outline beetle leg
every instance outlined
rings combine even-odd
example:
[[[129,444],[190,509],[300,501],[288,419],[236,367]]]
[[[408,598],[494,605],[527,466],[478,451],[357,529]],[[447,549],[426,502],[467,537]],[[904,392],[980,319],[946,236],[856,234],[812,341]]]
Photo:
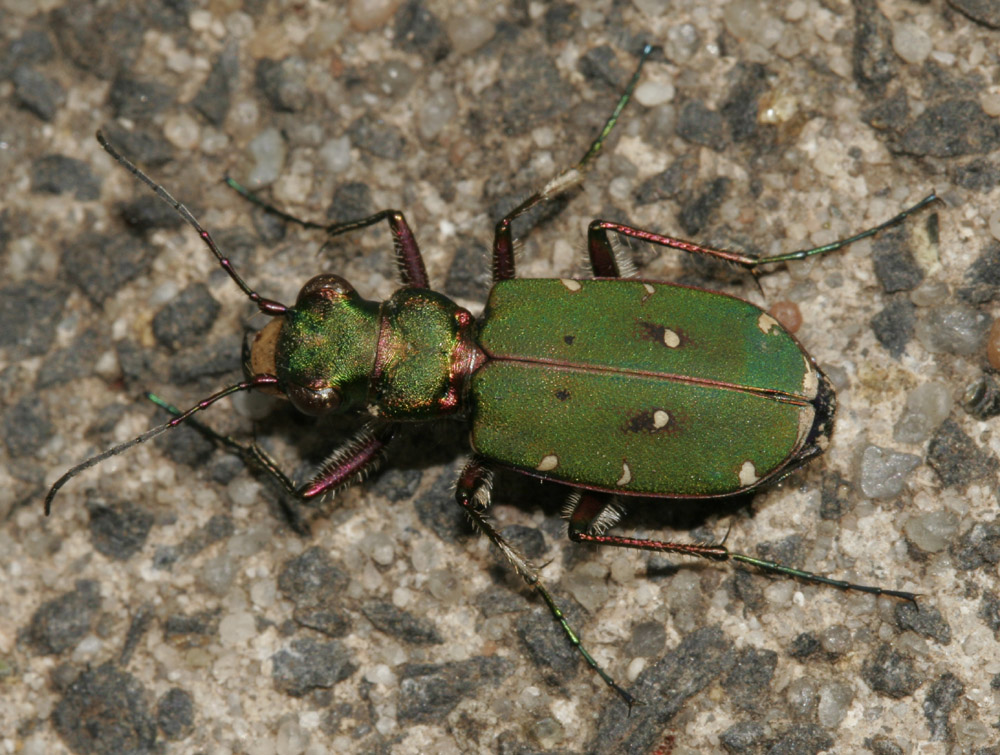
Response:
[[[249,466],[265,473],[285,495],[280,497],[280,504],[293,527],[301,534],[308,534],[308,526],[288,502],[290,498],[303,503],[310,503],[319,496],[360,482],[377,468],[382,459],[385,446],[391,441],[397,426],[393,424],[363,427],[354,437],[332,453],[321,466],[319,471],[307,484],[296,486],[271,455],[257,443],[245,444],[220,433],[201,421],[193,418],[186,420],[188,424],[237,455]],[[181,410],[154,394],[146,393],[147,398],[173,416],[180,416]]]
[[[682,251],[710,256],[729,262],[755,274],[758,267],[768,264],[793,261],[838,250],[852,243],[872,236],[885,229],[900,223],[912,214],[939,199],[933,192],[917,203],[879,225],[838,241],[823,246],[759,258],[738,252],[715,249],[710,247],[609,221],[593,220],[588,228],[588,250],[595,273],[600,267],[602,276],[617,277],[617,263],[608,231],[657,245]]]
[[[652,45],[646,44],[640,54],[640,58],[634,73],[601,131],[582,158],[574,165],[562,172],[552,179],[541,189],[512,210],[496,224],[493,250],[493,282],[515,278],[514,246],[511,227],[514,219],[541,203],[555,198],[582,182],[593,160],[601,150],[608,136],[616,124],[623,110],[627,104],[638,81],[643,64],[652,51]]]
[[[301,219],[283,211],[265,201],[230,177],[225,177],[225,183],[244,198],[268,212],[288,222],[292,222],[306,228],[324,230],[331,238],[373,225],[383,220],[387,221],[392,235],[397,265],[403,285],[419,288],[430,288],[429,280],[418,244],[402,212],[394,209],[388,209],[360,219],[329,224],[325,224]]]
[[[631,711],[633,706],[642,703],[617,684],[584,647],[577,633],[571,626],[551,594],[541,581],[536,569],[526,557],[505,539],[494,527],[485,514],[491,502],[493,471],[482,459],[473,458],[465,466],[456,483],[456,500],[469,516],[474,526],[496,546],[529,587],[536,591],[547,605],[553,617],[563,630],[569,641],[606,684],[622,697]]]
[[[730,560],[755,566],[763,571],[792,577],[807,582],[832,586],[841,589],[895,597],[914,602],[917,596],[913,593],[848,582],[793,568],[774,562],[731,551],[722,544],[692,543],[680,543],[602,534],[603,530],[614,522],[607,517],[608,502],[604,494],[584,492],[569,515],[569,536],[572,541],[699,557],[714,561]]]
[[[377,469],[384,457],[384,450],[395,434],[397,427],[395,423],[375,425],[367,425],[357,432],[354,437],[333,452],[322,464],[319,472],[309,482],[297,488],[297,496],[303,500],[308,501],[323,495],[360,482]]]

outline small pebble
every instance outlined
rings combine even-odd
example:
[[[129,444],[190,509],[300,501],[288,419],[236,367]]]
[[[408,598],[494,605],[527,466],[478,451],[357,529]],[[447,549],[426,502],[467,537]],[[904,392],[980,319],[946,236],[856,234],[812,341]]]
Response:
[[[912,303],[919,307],[924,307],[935,306],[946,300],[950,292],[947,284],[942,281],[930,280],[923,283],[917,288],[911,292],[909,297]]]
[[[765,49],[770,49],[786,34],[785,23],[770,15],[769,4],[753,0],[733,0],[723,6],[723,19],[727,30],[738,39],[754,42]]]
[[[996,92],[989,92],[980,94],[980,103],[984,111],[988,115],[992,117],[1000,116],[1000,93]]]
[[[948,353],[967,356],[975,353],[984,343],[991,329],[992,319],[988,314],[979,311],[963,303],[955,303],[928,308],[915,327],[915,335],[927,351],[934,353]]]
[[[566,732],[563,726],[556,720],[550,717],[546,717],[535,721],[531,727],[531,734],[541,747],[547,751],[555,749],[566,736]]]
[[[384,63],[376,69],[375,86],[387,97],[394,99],[404,97],[412,86],[415,79],[415,75],[412,69],[402,61],[391,60]]]
[[[594,562],[586,562],[579,565],[566,575],[563,581],[563,585],[572,595],[579,602],[589,611],[596,611],[610,598],[610,589],[607,584],[608,570],[606,565]]]
[[[280,131],[276,128],[269,128],[260,132],[251,142],[248,147],[254,163],[249,173],[248,182],[250,188],[255,190],[273,183],[281,174],[285,162],[287,149]]]
[[[361,543],[361,550],[367,555],[376,563],[382,566],[388,566],[393,562],[395,555],[394,543],[391,537],[383,532],[372,532],[363,537]]]
[[[676,63],[683,63],[695,55],[701,47],[701,36],[698,30],[693,24],[685,23],[668,29],[664,51],[667,58]]]
[[[255,606],[266,609],[275,604],[277,592],[276,584],[273,579],[268,578],[254,581],[251,586],[250,591],[251,600]]]
[[[823,686],[820,691],[817,712],[817,717],[820,725],[828,729],[836,729],[844,719],[854,696],[852,688],[846,684],[834,682]]]
[[[954,405],[954,400],[951,388],[941,383],[931,382],[920,385],[909,394],[904,412],[894,427],[894,439],[899,442],[915,444],[922,443],[930,438],[932,434],[949,415]]]
[[[496,27],[492,21],[479,15],[464,15],[449,19],[446,25],[446,31],[454,51],[460,55],[467,55],[480,48],[492,39],[496,32]]]
[[[802,324],[802,317],[801,312],[797,304],[792,301],[780,301],[774,303],[769,310],[770,314],[782,325],[787,332],[794,334],[799,330]]]
[[[792,712],[801,717],[809,717],[817,702],[818,694],[816,682],[807,675],[794,680],[786,689],[785,695]]]
[[[458,577],[454,572],[444,569],[439,569],[432,572],[428,577],[426,585],[429,592],[437,599],[445,603],[453,603],[461,593],[458,583]]]
[[[170,116],[165,121],[163,129],[164,135],[170,143],[180,149],[189,150],[197,147],[200,137],[200,130],[199,125],[195,119],[186,113],[182,112],[174,116]]]
[[[991,214],[988,221],[989,230],[991,234],[995,239],[1000,240],[1000,208]]]
[[[220,641],[225,645],[235,645],[244,643],[256,636],[256,625],[252,613],[241,611],[225,615],[219,623],[219,633]]]
[[[903,530],[908,540],[925,553],[937,553],[943,551],[949,544],[959,527],[959,518],[954,512],[946,510],[937,510],[928,513],[910,517],[904,524]]]
[[[820,646],[824,652],[836,656],[842,656],[850,650],[852,643],[852,638],[850,630],[846,627],[842,625],[833,625],[822,631],[819,636]]]
[[[351,164],[351,145],[349,137],[343,136],[338,138],[332,139],[325,143],[319,152],[320,156],[329,172],[334,174],[338,174],[347,170]]]
[[[360,32],[369,31],[385,25],[394,14],[399,5],[400,0],[350,0],[348,7],[348,18],[353,29]]]
[[[417,124],[418,132],[422,140],[429,141],[438,135],[455,117],[458,108],[458,104],[453,92],[446,89],[441,89],[434,92],[421,103],[417,115]]]
[[[641,12],[653,17],[659,17],[667,13],[671,5],[671,0],[633,0],[633,5]]]
[[[656,81],[654,80],[641,83],[635,90],[634,97],[636,101],[645,107],[656,107],[672,101],[675,94],[675,88],[669,81]]]
[[[880,499],[893,498],[901,493],[908,475],[921,461],[920,456],[900,453],[869,444],[864,450],[861,456],[858,475],[861,492],[868,498]]]
[[[920,64],[930,55],[932,48],[932,42],[926,32],[912,23],[903,22],[895,25],[893,32],[892,44],[895,51],[905,62],[912,64]]]
[[[292,714],[283,717],[279,725],[275,743],[275,755],[300,755],[304,753],[310,742],[310,733],[300,725],[297,716]]]

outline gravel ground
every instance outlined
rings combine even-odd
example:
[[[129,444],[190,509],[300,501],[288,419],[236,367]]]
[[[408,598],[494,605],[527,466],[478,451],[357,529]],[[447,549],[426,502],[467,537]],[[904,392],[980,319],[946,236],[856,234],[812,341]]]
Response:
[[[988,3],[842,0],[526,3],[191,1],[76,3],[9,0],[2,5],[0,284],[0,752],[407,753],[427,752],[890,753],[999,753],[1000,524],[997,520],[997,383],[986,345],[1000,276],[1000,15]],[[657,45],[635,97],[583,188],[520,225],[519,274],[532,277],[583,275],[586,223],[598,216],[725,248],[768,254],[827,243],[883,221],[935,189],[943,201],[875,240],[751,280],[654,247],[632,249],[644,277],[696,283],[739,295],[802,322],[796,335],[832,378],[838,392],[837,430],[826,455],[749,502],[633,505],[621,531],[684,540],[728,537],[730,547],[825,573],[922,595],[915,606],[712,565],[568,544],[559,512],[565,491],[508,473],[497,477],[494,519],[534,559],[598,662],[647,704],[632,712],[575,656],[549,615],[471,529],[453,502],[452,483],[468,449],[456,422],[414,428],[398,442],[384,471],[323,505],[297,513],[298,533],[268,483],[190,427],[133,449],[70,481],[44,519],[44,490],[72,464],[163,421],[143,390],[185,407],[239,378],[242,335],[264,322],[191,231],[103,152],[93,136],[98,127],[198,216],[255,289],[285,302],[316,272],[338,272],[371,299],[391,294],[396,268],[384,226],[333,242],[259,212],[220,183],[229,174],[296,215],[324,222],[396,207],[406,212],[436,286],[477,313],[489,287],[489,244],[497,218],[582,154],[612,108],[645,41]],[[203,415],[219,431],[262,443],[300,480],[358,421],[310,422],[284,407],[241,397]],[[962,395],[978,379],[986,395],[967,412]]]

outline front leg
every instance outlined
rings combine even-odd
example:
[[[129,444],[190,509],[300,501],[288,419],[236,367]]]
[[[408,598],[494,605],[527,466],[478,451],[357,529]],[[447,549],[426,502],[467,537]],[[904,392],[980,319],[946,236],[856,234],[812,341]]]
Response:
[[[246,199],[266,211],[286,221],[295,223],[303,227],[325,231],[331,238],[373,225],[383,220],[387,221],[392,235],[397,265],[403,286],[428,289],[430,285],[425,265],[414,235],[401,211],[388,209],[360,219],[330,224],[325,224],[301,219],[283,211],[265,201],[230,177],[226,177],[225,181],[227,185]]]
[[[384,458],[386,446],[392,441],[398,426],[394,423],[366,425],[337,449],[324,461],[316,475],[307,483],[297,486],[283,470],[275,459],[256,443],[246,444],[222,434],[196,419],[187,419],[188,424],[237,455],[249,466],[262,472],[285,494],[280,497],[280,503],[290,523],[299,534],[308,534],[308,526],[289,504],[289,500],[305,503],[310,503],[325,494],[359,483],[376,470]],[[176,417],[182,414],[181,410],[154,394],[146,393],[147,398],[161,408]]]

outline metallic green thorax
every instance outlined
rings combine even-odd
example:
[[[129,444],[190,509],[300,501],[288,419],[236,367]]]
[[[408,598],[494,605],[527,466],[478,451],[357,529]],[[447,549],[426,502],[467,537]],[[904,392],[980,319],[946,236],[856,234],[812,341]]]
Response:
[[[372,412],[392,420],[419,420],[443,416],[460,410],[460,399],[466,378],[482,358],[472,341],[474,321],[469,312],[440,294],[424,289],[402,288],[382,303],[363,300],[347,282],[333,274],[315,277],[301,290],[295,306],[283,316],[273,361],[283,391],[301,411],[313,414],[369,407]]]
[[[693,288],[634,280],[552,280],[518,279],[497,283],[490,296],[478,342],[489,360],[471,378],[472,446],[479,453],[527,472],[584,487],[627,493],[676,497],[725,495],[756,487],[762,480],[779,474],[817,435],[826,436],[831,410],[816,397],[828,384],[798,343],[766,313],[742,299]]]
[[[377,355],[371,377],[369,401],[382,417],[409,420],[430,419],[451,414],[461,409],[460,400],[464,382],[480,355],[471,342],[474,321],[470,313],[444,296],[429,290],[404,288],[396,291],[382,306],[382,322]]]

